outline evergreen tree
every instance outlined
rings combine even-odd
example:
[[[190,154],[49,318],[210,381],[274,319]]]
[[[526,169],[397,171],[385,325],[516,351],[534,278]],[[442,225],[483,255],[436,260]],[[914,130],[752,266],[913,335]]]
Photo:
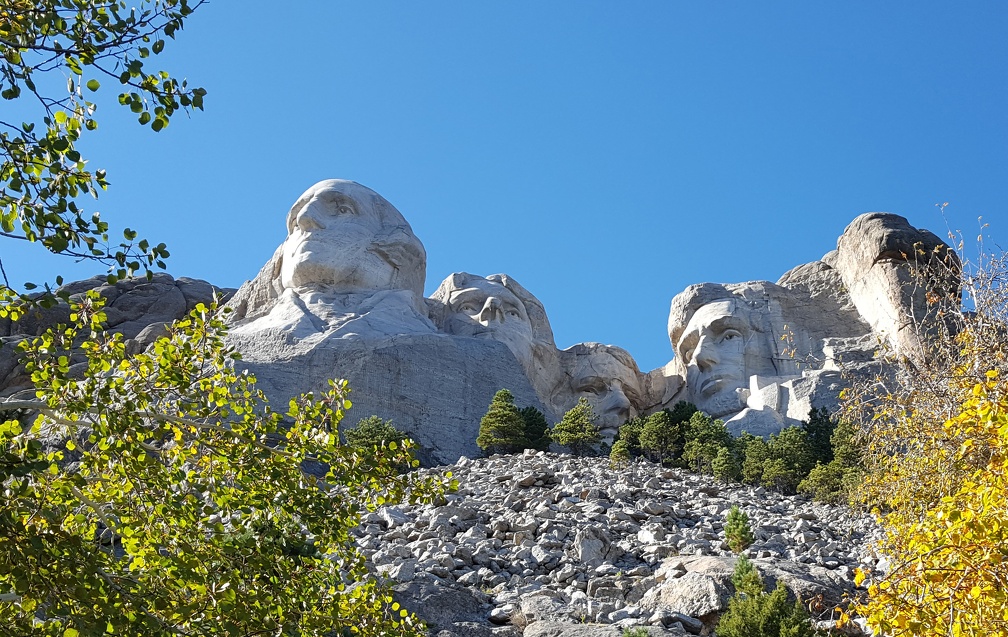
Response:
[[[764,585],[761,576],[753,563],[744,555],[739,555],[732,576],[731,580],[737,592],[750,596],[756,596],[764,592]]]
[[[528,443],[525,436],[525,421],[514,403],[513,396],[509,390],[501,389],[494,395],[487,412],[482,418],[476,443],[483,451],[489,455],[496,453],[512,453],[525,449]]]
[[[560,423],[555,426],[551,433],[552,440],[558,444],[570,448],[575,455],[584,455],[600,442],[600,432],[594,421],[595,417],[591,406],[583,396],[575,406],[564,415]]]
[[[732,450],[727,447],[722,447],[718,452],[712,463],[712,469],[714,477],[723,482],[738,482],[741,478],[741,466]]]
[[[712,463],[722,448],[731,449],[732,439],[723,422],[712,418],[703,412],[694,412],[686,425],[686,442],[683,452],[683,459],[691,469],[699,473],[712,474]]]
[[[534,406],[527,406],[519,411],[524,422],[524,433],[528,447],[543,451],[548,451],[551,440],[549,436],[549,425],[544,414]]]
[[[360,420],[356,426],[345,429],[342,434],[348,446],[364,449],[370,449],[376,447],[381,447],[393,442],[397,443],[409,437],[393,426],[391,422],[383,419],[375,414]]]
[[[833,458],[833,451],[831,441],[832,436],[836,428],[836,423],[830,418],[827,410],[813,408],[810,412],[808,420],[801,425],[806,434],[808,446],[813,456],[813,464],[820,462],[827,465]]]
[[[662,464],[667,460],[672,461],[679,450],[679,445],[682,435],[680,424],[673,422],[668,411],[663,410],[646,417],[639,439],[640,446],[653,460],[656,456]]]
[[[770,456],[768,447],[765,441],[761,438],[753,436],[745,446],[744,458],[742,466],[743,482],[750,484],[760,484],[763,479],[763,475],[764,465]]]
[[[698,412],[696,406],[689,402],[683,401],[679,401],[670,409],[666,409],[672,422],[677,424],[682,423],[686,423],[690,421],[694,414]]]
[[[799,600],[788,603],[788,593],[782,581],[778,582],[773,592],[765,593],[762,579],[751,562],[744,556],[739,556],[731,581],[736,586],[736,594],[730,598],[728,610],[719,617],[715,633],[720,637],[813,637],[817,634],[811,624],[808,614]]]
[[[747,514],[740,510],[737,505],[733,505],[726,518],[725,531],[727,542],[732,551],[739,553],[747,548],[753,543],[754,539]]]
[[[628,443],[624,440],[616,440],[611,448],[609,456],[610,460],[610,466],[614,469],[621,469],[626,467],[629,463],[631,456]]]
[[[626,443],[628,453],[632,455],[639,455],[642,450],[640,444],[640,438],[646,419],[645,417],[636,417],[628,420],[618,428],[618,440]]]

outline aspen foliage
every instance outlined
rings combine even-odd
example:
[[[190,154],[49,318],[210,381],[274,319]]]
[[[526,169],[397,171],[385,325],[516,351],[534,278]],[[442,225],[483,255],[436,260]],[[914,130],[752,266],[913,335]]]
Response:
[[[846,396],[846,419],[858,426],[866,477],[854,496],[877,512],[886,532],[879,548],[889,564],[883,573],[857,572],[857,582],[867,584],[867,597],[852,605],[850,613],[865,617],[877,634],[900,636],[935,635],[967,636],[1008,635],[1008,525],[1006,467],[1008,456],[1008,285],[1005,254],[988,254],[981,247],[976,265],[962,260],[961,286],[934,286],[926,280],[948,281],[958,275],[959,259],[919,255],[920,285],[926,285],[927,317],[914,317],[920,350],[889,359],[896,372],[854,384]]]
[[[416,617],[393,600],[389,587],[370,572],[352,534],[365,512],[388,503],[430,501],[443,495],[450,479],[399,473],[403,465],[415,466],[410,441],[380,443],[367,450],[340,444],[338,425],[349,404],[346,381],[331,381],[328,391],[294,398],[285,414],[272,411],[252,375],[233,368],[234,353],[223,344],[224,326],[213,307],[199,306],[142,354],[128,356],[123,337],[102,331],[101,297],[90,295],[72,310],[71,322],[22,343],[23,359],[36,387],[32,397],[1,402],[6,418],[0,427],[0,630],[3,634],[64,636],[112,634],[133,635],[420,635],[424,629]],[[81,365],[70,365],[71,351],[82,351],[88,360]]]
[[[985,381],[974,386],[960,413],[942,425],[949,439],[962,441],[958,449],[935,449],[941,456],[936,462],[963,467],[975,466],[977,449],[982,449],[988,463],[971,471],[954,490],[918,514],[897,510],[885,517],[886,532],[884,547],[891,565],[888,573],[877,581],[869,579],[868,600],[856,609],[874,629],[890,635],[951,635],[957,637],[1008,635],[1008,511],[1004,505],[1008,498],[1008,383],[997,371],[990,370]],[[864,582],[866,575],[859,571],[857,581]]]

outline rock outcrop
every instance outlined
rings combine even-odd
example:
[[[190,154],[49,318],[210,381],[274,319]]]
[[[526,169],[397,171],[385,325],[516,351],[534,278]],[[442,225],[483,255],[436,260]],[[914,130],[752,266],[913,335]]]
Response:
[[[737,435],[742,431],[765,436],[807,418],[810,408],[835,409],[844,374],[883,373],[886,356],[924,357],[926,336],[944,308],[959,306],[960,265],[954,251],[929,231],[913,229],[903,217],[885,213],[866,213],[856,218],[838,240],[837,249],[826,254],[821,260],[799,266],[784,274],[776,284],[764,281],[722,285],[707,283],[690,286],[672,299],[667,329],[676,355],[669,367],[685,378],[685,389],[667,402],[686,399],[710,414],[724,419],[730,431]]]
[[[876,212],[860,215],[850,224],[838,240],[833,266],[839,273],[857,309],[876,335],[886,342],[894,354],[916,358],[925,356],[926,344],[921,342],[921,336],[926,334],[938,311],[950,304],[959,308],[961,264],[955,252],[936,235],[926,230],[913,228],[906,219],[893,214]]]
[[[182,277],[175,279],[167,273],[156,273],[149,282],[146,278],[124,279],[110,286],[103,275],[65,285],[59,289],[74,298],[94,289],[105,301],[106,325],[111,332],[123,334],[128,351],[140,352],[165,332],[166,325],[185,316],[200,303],[209,306],[215,297],[223,304],[234,294],[234,289],[218,288],[205,281]],[[69,322],[70,312],[68,305],[61,303],[49,309],[33,309],[14,324],[8,319],[0,320],[0,338],[4,346],[0,349],[0,394],[9,395],[31,387],[31,382],[19,360],[16,344],[25,338],[39,335],[56,324]],[[70,363],[74,364],[83,361],[83,356],[78,352]]]

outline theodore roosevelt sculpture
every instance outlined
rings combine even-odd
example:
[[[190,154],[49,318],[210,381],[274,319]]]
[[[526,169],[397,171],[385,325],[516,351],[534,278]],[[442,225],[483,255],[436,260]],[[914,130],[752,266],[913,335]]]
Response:
[[[581,397],[585,397],[593,409],[602,439],[611,444],[623,422],[641,414],[648,401],[648,383],[630,354],[621,348],[599,343],[579,343],[560,352],[562,379],[555,389],[551,401],[558,413],[562,413],[574,406]]]

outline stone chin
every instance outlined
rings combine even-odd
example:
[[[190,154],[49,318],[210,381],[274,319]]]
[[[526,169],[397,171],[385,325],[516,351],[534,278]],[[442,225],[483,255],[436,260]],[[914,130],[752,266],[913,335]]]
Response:
[[[451,333],[458,335],[497,341],[505,344],[519,362],[526,367],[531,364],[533,347],[531,335],[529,331],[496,327],[473,326],[457,320],[452,326]]]
[[[715,418],[736,414],[744,408],[745,404],[739,394],[741,386],[737,384],[723,387],[716,392],[708,396],[704,396],[692,391],[690,393],[690,401],[700,410]],[[727,380],[723,382],[732,382]]]

